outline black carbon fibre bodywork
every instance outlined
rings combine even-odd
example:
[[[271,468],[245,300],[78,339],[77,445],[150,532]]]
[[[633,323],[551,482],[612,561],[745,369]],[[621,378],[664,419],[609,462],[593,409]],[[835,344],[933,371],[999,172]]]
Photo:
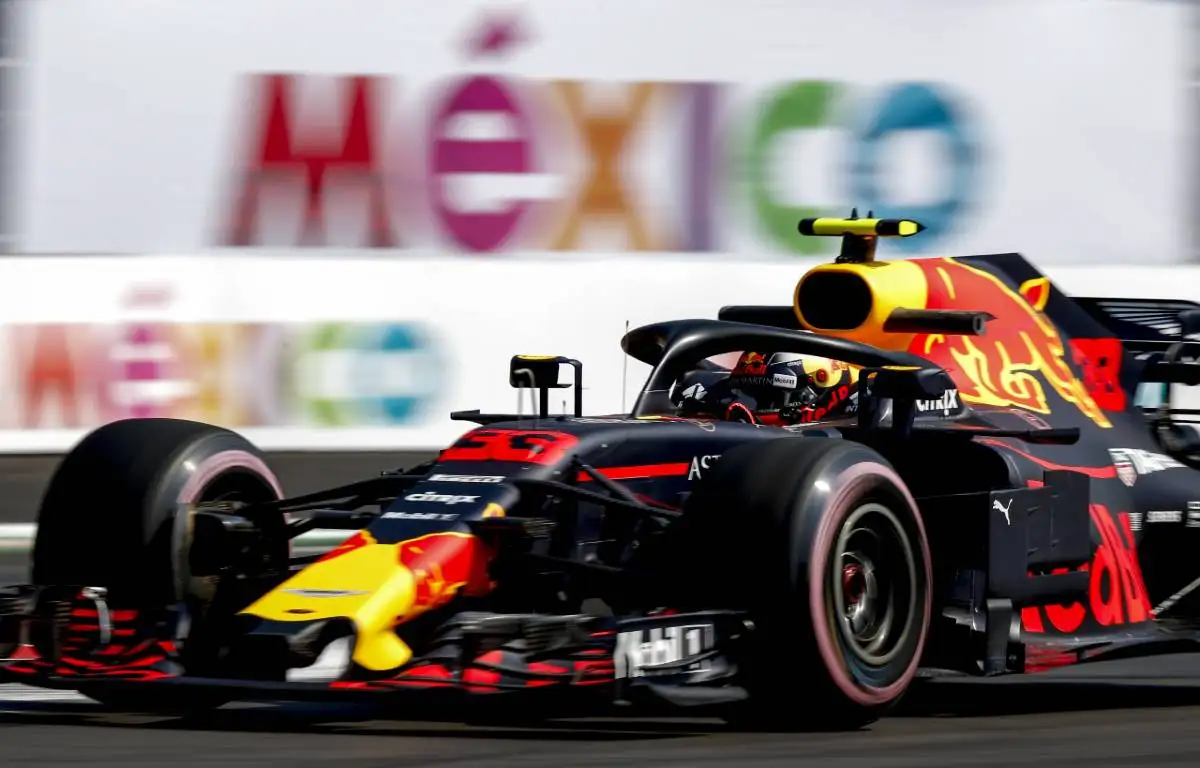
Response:
[[[250,505],[219,503],[192,508],[216,572],[245,564],[261,531],[246,522],[284,512],[292,537],[317,526],[358,532],[328,556],[294,559],[288,572],[256,573],[231,600],[239,609],[284,590],[316,602],[238,616],[217,634],[236,663],[196,680],[174,649],[187,638],[177,612],[137,613],[101,591],[35,584],[0,597],[0,630],[27,623],[27,639],[93,632],[81,654],[64,653],[58,640],[34,642],[28,658],[0,667],[9,678],[51,686],[158,684],[175,689],[204,687],[244,698],[390,696],[428,700],[435,694],[522,692],[536,698],[600,686],[609,700],[655,699],[676,704],[730,704],[747,696],[738,676],[754,619],[718,604],[676,613],[655,564],[692,495],[726,452],[773,440],[854,441],[883,457],[914,499],[931,549],[933,610],[922,666],[966,674],[1020,672],[1193,641],[1200,571],[1189,554],[1200,542],[1200,474],[1190,450],[1164,442],[1164,420],[1138,407],[1139,388],[1179,369],[1174,357],[1161,368],[1172,340],[1118,339],[1095,304],[1077,305],[1046,281],[1037,303],[1011,309],[1042,275],[1018,255],[946,260],[962,286],[986,285],[988,306],[906,308],[898,326],[911,336],[931,322],[925,343],[890,349],[790,328],[785,307],[734,307],[726,316],[761,321],[686,319],[646,326],[626,335],[624,350],[654,368],[630,414],[595,417],[458,413],[453,418],[478,423],[428,464],[303,497]],[[707,359],[748,349],[801,353],[845,362],[858,370],[856,408],[838,418],[780,426],[675,416],[673,389],[690,370],[721,374]],[[322,600],[358,593],[337,587],[287,586],[300,575],[363,547],[391,547],[409,575],[392,630],[414,653],[403,665],[384,669],[354,662],[332,683],[288,683],[285,669],[310,665],[336,639],[355,643],[365,630],[347,617],[300,619]],[[547,359],[530,359],[510,372],[510,381],[550,388]],[[135,639],[107,665],[101,651],[112,644],[110,613],[121,613]],[[950,327],[972,335],[987,324],[987,334],[940,355]],[[450,539],[468,544],[431,559],[426,554]],[[731,506],[725,526],[738,528],[740,509]],[[837,478],[817,473],[813,488]]]

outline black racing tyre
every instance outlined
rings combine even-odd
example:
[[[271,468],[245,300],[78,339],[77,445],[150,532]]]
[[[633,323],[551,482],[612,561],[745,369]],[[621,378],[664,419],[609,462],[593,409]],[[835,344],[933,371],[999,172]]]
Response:
[[[105,587],[113,606],[155,613],[185,599],[191,587],[188,569],[191,530],[186,521],[176,525],[177,512],[182,505],[216,501],[262,502],[282,498],[281,486],[258,449],[241,436],[229,430],[192,421],[169,419],[130,419],[110,423],[91,432],[64,457],[49,482],[38,515],[32,565],[32,582],[41,585],[72,585]],[[83,693],[119,707],[151,710],[178,709],[172,702],[121,694],[106,697],[102,690],[88,690]],[[278,542],[286,558],[287,541]],[[200,699],[192,695],[190,704],[201,704]]]
[[[676,606],[686,609],[723,608],[749,611],[754,627],[742,665],[750,700],[729,712],[729,719],[742,726],[772,730],[838,729],[859,728],[874,721],[899,699],[915,677],[929,628],[931,607],[931,568],[929,548],[920,513],[909,491],[885,459],[868,447],[845,439],[785,438],[739,446],[723,454],[714,471],[698,482],[681,519],[668,534],[667,564]]]

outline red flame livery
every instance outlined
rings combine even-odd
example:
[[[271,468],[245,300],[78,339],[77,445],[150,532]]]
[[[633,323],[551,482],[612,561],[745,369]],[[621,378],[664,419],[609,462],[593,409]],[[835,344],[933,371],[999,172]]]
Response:
[[[1071,357],[1062,336],[1043,310],[1050,297],[1050,283],[1044,278],[1034,278],[1022,285],[1019,294],[986,270],[950,259],[914,260],[925,274],[928,290],[927,309],[984,311],[995,318],[984,337],[918,334],[909,349],[954,373],[961,397],[970,404],[998,406],[1016,406],[1043,414],[1051,412],[1050,390],[1103,428],[1111,423],[1069,364]]]

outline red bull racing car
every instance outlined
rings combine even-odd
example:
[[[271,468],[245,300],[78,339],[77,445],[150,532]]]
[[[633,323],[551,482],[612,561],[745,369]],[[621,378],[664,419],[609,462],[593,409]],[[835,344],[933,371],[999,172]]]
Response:
[[[287,498],[258,450],[233,431],[183,420],[125,420],[101,426],[64,458],[43,497],[33,557],[32,585],[3,588],[0,599],[0,670],[4,680],[76,690],[116,708],[183,712],[240,700],[368,698],[411,718],[585,713],[616,705],[685,706],[761,727],[861,726],[880,716],[925,672],[989,676],[1177,647],[1193,640],[1200,580],[1193,553],[1200,538],[1200,440],[1170,396],[1172,385],[1200,384],[1189,336],[1200,331],[1200,304],[1068,297],[1018,254],[886,262],[874,259],[877,238],[917,234],[917,222],[853,217],[801,221],[801,235],[843,237],[841,255],[800,278],[790,306],[729,306],[716,318],[662,322],[628,332],[622,348],[653,369],[629,414],[584,417],[581,363],[567,358],[515,356],[509,383],[541,393],[538,411],[526,414],[455,413],[476,426],[426,464],[311,495]],[[314,528],[347,530],[343,544],[313,557],[292,553],[291,539]],[[575,415],[548,414],[549,389],[574,385]],[[1152,408],[1137,399],[1157,389],[1166,395]],[[816,707],[780,706],[799,692]]]

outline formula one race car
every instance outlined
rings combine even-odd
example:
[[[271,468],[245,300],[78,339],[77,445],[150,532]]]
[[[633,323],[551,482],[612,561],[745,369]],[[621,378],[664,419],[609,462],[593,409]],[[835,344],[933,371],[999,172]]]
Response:
[[[1200,532],[1200,438],[1171,403],[1170,384],[1200,385],[1190,337],[1200,331],[1200,306],[1189,302],[1069,298],[1018,254],[884,262],[873,259],[877,238],[917,234],[915,221],[850,217],[801,221],[801,234],[842,236],[841,256],[801,277],[791,307],[724,307],[718,318],[662,322],[628,332],[622,348],[653,369],[629,414],[583,417],[581,364],[568,358],[514,357],[509,382],[542,395],[537,415],[453,414],[478,426],[426,464],[309,496],[286,498],[259,451],[232,431],[183,420],[125,420],[96,429],[63,459],[43,498],[33,556],[33,584],[0,592],[2,679],[78,691],[116,708],[184,712],[239,699],[286,700],[367,697],[411,718],[494,714],[567,716],[617,704],[693,706],[757,728],[858,727],[880,716],[922,672],[999,675],[1126,654],[1171,650],[1195,640]],[[320,556],[293,557],[289,541],[314,528],[347,530],[345,542]],[[549,416],[548,393],[572,366],[576,415]],[[1165,385],[1161,405],[1144,409],[1135,398]],[[344,648],[330,680],[309,673]],[[813,706],[780,706],[800,693]],[[740,353],[736,367],[716,361]],[[761,391],[787,394],[781,405]]]

